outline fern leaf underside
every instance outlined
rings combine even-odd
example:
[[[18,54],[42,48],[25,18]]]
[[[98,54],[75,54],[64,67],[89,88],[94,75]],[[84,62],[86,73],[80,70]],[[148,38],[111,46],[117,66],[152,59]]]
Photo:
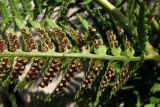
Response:
[[[29,19],[26,26],[22,20],[24,16],[17,12],[18,8],[12,0],[9,0],[9,4],[13,12],[13,16],[10,21],[14,22],[14,26],[8,27],[9,23],[5,25],[7,29],[1,29],[0,46],[0,71],[1,87],[7,87],[14,83],[15,85],[14,91],[22,89],[31,84],[35,81],[38,81],[38,87],[44,88],[48,86],[54,80],[60,75],[61,71],[64,71],[64,73],[61,80],[56,87],[50,94],[51,95],[59,93],[68,85],[78,72],[83,71],[83,67],[86,67],[85,74],[78,90],[76,96],[79,96],[86,89],[92,85],[101,72],[104,72],[98,87],[98,93],[102,93],[105,89],[111,82],[114,83],[111,91],[111,95],[115,93],[126,81],[135,70],[134,66],[135,68],[141,59],[141,57],[133,55],[135,51],[133,45],[128,37],[123,33],[119,31],[124,29],[122,28],[116,28],[119,34],[117,36],[111,27],[108,31],[107,29],[102,36],[98,31],[98,30],[88,23],[81,15],[77,14],[77,18],[83,27],[83,30],[76,29],[71,26],[61,23],[63,19],[62,14],[64,14],[66,10],[69,3],[65,4],[67,0],[63,2],[61,8],[65,7],[65,11],[63,8],[63,13],[59,13],[58,16],[59,18],[57,23],[53,22],[50,18],[46,17],[42,20],[42,23],[35,21],[33,15],[29,16]],[[6,14],[8,14],[6,7],[5,9],[2,9],[2,15],[4,19],[7,18],[5,21],[10,20]],[[25,5],[25,11],[32,14],[33,11],[28,9]],[[0,6],[3,8],[6,4],[0,1]],[[29,69],[25,68],[29,64]],[[27,0],[23,2],[23,6]],[[39,7],[39,11],[40,11],[42,7]],[[87,67],[84,64],[88,63]],[[136,62],[133,64],[134,60]],[[26,72],[24,71],[29,70]]]

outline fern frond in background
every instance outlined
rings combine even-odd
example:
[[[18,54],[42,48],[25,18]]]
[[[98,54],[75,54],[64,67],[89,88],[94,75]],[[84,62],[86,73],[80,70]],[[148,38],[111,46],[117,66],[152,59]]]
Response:
[[[138,103],[134,106],[148,106],[147,102],[151,103],[155,101],[156,104],[160,103],[158,100],[159,75],[160,61],[160,52],[159,21],[157,20],[160,16],[158,12],[159,4],[158,0],[154,1],[128,0],[129,1],[121,0],[110,1],[104,0],[51,0],[31,0],[1,0],[0,3],[0,27],[0,78],[2,91],[11,103],[9,106],[24,106],[23,101],[21,101],[21,93],[26,94],[35,90],[35,96],[40,97],[38,101],[51,101],[51,104],[58,99],[67,96],[71,97],[66,100],[73,100],[80,104],[84,103],[84,106],[104,106],[115,102],[115,106],[120,106],[121,104],[125,106],[133,106],[133,104],[130,105],[120,100],[116,102],[113,100],[120,97],[123,92],[129,92],[136,97]],[[149,93],[146,100],[140,100],[141,95],[139,90],[137,88],[145,85],[149,86]],[[140,75],[147,72],[148,62],[152,64],[150,69],[154,80],[145,82],[147,83],[135,83],[138,81],[146,81],[147,75]],[[67,94],[66,90],[68,90],[73,87],[74,89]],[[38,93],[45,93],[45,95],[38,95]],[[153,7],[148,3],[148,2],[152,3]],[[77,77],[80,73],[81,77]],[[77,83],[75,87],[73,83]]]

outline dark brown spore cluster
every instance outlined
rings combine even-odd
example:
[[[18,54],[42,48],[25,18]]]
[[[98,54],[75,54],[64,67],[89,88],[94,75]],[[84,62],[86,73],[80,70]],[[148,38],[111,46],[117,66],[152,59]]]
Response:
[[[3,71],[5,71],[9,69],[10,67],[9,62],[9,58],[7,57],[3,57],[2,59],[1,57],[0,70],[0,77],[1,79],[4,75],[3,76]]]
[[[19,76],[22,75],[22,70],[23,72],[28,61],[26,58],[18,57],[16,61],[16,63],[11,73],[10,78],[11,80],[18,79]]]
[[[119,34],[123,41],[124,48],[127,49],[129,49],[132,53],[133,49],[133,48],[129,40],[125,34],[124,31],[124,29],[120,28],[118,28],[118,30]]]
[[[26,46],[25,49],[27,52],[31,52],[32,50],[37,48],[37,46],[34,39],[33,38],[31,34],[32,33],[27,33],[25,29],[21,29],[21,33],[23,34],[23,39]]]
[[[49,30],[49,34],[51,37],[52,38],[57,38],[59,42],[57,42],[59,49],[58,47],[59,51],[60,52],[64,52],[68,49],[71,49],[71,45],[67,37],[66,36],[65,32],[63,32],[61,28],[56,28],[52,30]]]
[[[121,75],[119,77],[116,81],[115,85],[114,90],[118,90],[122,84],[122,83],[126,77],[129,72],[129,65],[127,64],[123,67]]]
[[[124,48],[126,49],[130,49],[128,50],[133,51],[133,49],[130,43],[130,42],[126,36],[124,36],[123,38],[124,44]]]
[[[8,34],[9,50],[12,52],[15,52],[17,50],[15,49],[20,49],[21,46],[19,41],[16,35],[14,35],[11,33]]]
[[[36,79],[37,75],[38,77],[39,72],[44,64],[43,60],[37,57],[34,57],[33,60],[31,67],[25,78],[27,81],[33,80]]]
[[[61,60],[57,58],[53,58],[55,59],[51,59],[51,61],[49,65],[48,66],[47,72],[45,73],[39,85],[39,86],[43,88],[47,86],[48,86],[48,84],[52,82],[52,81],[56,76],[60,70],[60,68],[62,64]]]
[[[114,69],[112,67],[108,67],[107,71],[102,80],[100,85],[100,89],[104,91],[105,88],[111,79],[114,73]]]
[[[92,61],[88,69],[89,72],[87,73],[85,78],[82,84],[81,83],[81,88],[82,90],[87,88],[93,81],[95,79],[98,72],[98,71],[102,70],[102,64],[96,64],[96,60],[92,60]]]
[[[99,46],[101,46],[103,44],[102,39],[99,34],[95,31],[94,31],[92,27],[90,26],[88,29],[89,34],[91,39],[92,39],[92,42],[95,47],[95,48],[99,48]]]
[[[38,35],[41,40],[42,44],[41,43],[42,47],[42,51],[46,52],[47,51],[50,49],[48,48],[52,49],[53,47],[52,42],[51,44],[51,40],[48,36],[43,29],[38,28],[37,30],[36,28],[36,31]]]
[[[88,48],[87,43],[85,39],[84,39],[82,35],[79,31],[75,31],[74,29],[70,29],[70,31],[73,35],[75,38],[78,45],[78,47],[81,53],[83,51],[82,49],[84,46],[87,50]]]
[[[118,48],[118,42],[116,38],[116,36],[112,30],[111,30],[107,31],[106,35],[107,33],[107,37],[110,47],[113,48]]]
[[[0,39],[0,52],[3,52],[5,48],[5,44],[4,40]]]
[[[74,76],[77,71],[78,73],[78,71],[80,68],[81,67],[81,63],[79,63],[78,64],[77,59],[73,59],[70,63],[66,73],[59,84],[58,85],[55,90],[55,93],[57,93],[61,91],[62,91],[62,90],[67,84],[68,83],[69,83]]]

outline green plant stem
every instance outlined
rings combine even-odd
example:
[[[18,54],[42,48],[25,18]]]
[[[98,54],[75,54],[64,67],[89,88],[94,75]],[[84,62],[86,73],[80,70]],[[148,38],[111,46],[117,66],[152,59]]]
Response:
[[[111,11],[115,9],[116,9],[116,7],[112,5],[109,1],[105,0],[95,0],[95,1],[104,7],[109,11]]]
[[[95,59],[106,60],[112,60],[127,61],[137,61],[141,60],[141,57],[133,57],[129,58],[124,56],[118,56],[104,55],[88,54],[90,53],[85,54],[87,53],[82,54],[84,53],[66,53],[50,52],[37,52],[39,51],[33,52],[27,52],[19,51],[13,52],[5,51],[2,53],[0,53],[0,57],[15,57],[19,56],[24,57],[60,57],[64,58],[68,57],[83,58]],[[149,56],[145,56],[144,59],[144,60],[148,60],[153,59],[151,60],[156,60],[160,61],[160,56],[155,56],[147,55]]]

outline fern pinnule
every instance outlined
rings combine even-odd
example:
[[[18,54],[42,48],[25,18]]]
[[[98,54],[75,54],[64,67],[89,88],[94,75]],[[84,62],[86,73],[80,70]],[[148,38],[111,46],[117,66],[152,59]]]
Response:
[[[89,88],[89,87],[94,81],[98,75],[101,70],[103,69],[104,63],[103,62],[99,60],[95,60],[91,59],[89,62],[89,66],[87,71],[84,77],[83,76],[83,80],[78,91],[77,92],[75,96],[75,99],[77,99],[84,91],[85,90],[88,88]]]
[[[54,28],[53,30],[49,30],[49,36],[58,44],[58,48],[59,52],[65,52],[70,50],[72,46],[68,38],[67,37],[65,32],[63,32],[61,28]]]
[[[55,92],[56,93],[61,92],[64,87],[68,85],[66,84],[68,84],[72,81],[71,80],[80,69],[81,69],[82,65],[81,59],[76,59],[74,58],[70,60],[70,64],[69,64],[67,69],[66,72],[62,78],[62,79],[55,89],[54,93]]]
[[[111,96],[113,94],[118,90],[119,90],[123,83],[124,83],[125,79],[129,73],[129,64],[127,63],[123,65],[125,66],[122,67],[122,70],[119,76],[116,80],[112,90],[111,92]]]
[[[3,52],[5,48],[5,41],[2,39],[0,39],[0,52]]]
[[[87,45],[87,41],[85,39],[83,34],[77,30],[75,30],[72,28],[70,28],[66,29],[70,32],[71,36],[77,45],[77,49],[78,48],[81,53],[82,51],[82,53],[87,51],[88,50],[89,52],[89,46]]]
[[[1,68],[5,69],[9,68],[8,65],[9,67],[8,62],[9,58],[8,57],[5,57],[1,58]]]
[[[41,45],[41,50],[44,52],[48,51],[49,49],[53,49],[53,43],[52,45],[50,37],[46,34],[48,33],[44,33],[46,32],[42,29],[38,28],[37,27],[36,32],[37,34],[40,39],[41,43],[42,47]]]
[[[67,36],[66,37],[66,33],[61,29],[63,28],[61,28],[55,23],[51,20],[47,18],[46,17],[46,21],[47,23],[50,28],[48,31],[48,34],[51,38],[58,46],[56,47],[58,47],[58,51],[61,52],[67,52],[71,51],[72,46],[71,42]]]
[[[9,76],[11,80],[18,79],[19,76],[22,75],[23,70],[24,72],[25,67],[28,62],[28,59],[26,58],[18,57],[17,59],[14,67],[10,74],[10,76]]]
[[[22,36],[25,47],[24,45],[25,49],[25,51],[30,52],[38,47],[37,46],[37,45],[34,39],[35,38],[33,38],[31,33],[26,31],[26,29],[22,29],[20,30],[23,36]]]
[[[124,43],[125,50],[126,49],[130,49],[128,50],[132,51],[132,48],[130,43],[127,37],[125,36],[123,37]]]
[[[72,44],[75,44],[74,49],[72,49],[73,52],[88,53],[90,52],[90,48],[86,39],[86,37],[83,33],[76,29],[76,30],[71,27],[69,27],[65,25],[61,24],[61,26],[66,33],[67,35],[68,33],[68,35],[71,39],[71,41],[75,42]]]
[[[124,29],[123,29],[119,27],[117,27],[117,30],[121,39],[122,43],[121,46],[122,44],[123,48],[122,55],[129,57],[133,57],[135,52],[133,47],[133,43],[131,43],[131,42],[127,35],[125,34]]]
[[[107,70],[100,83],[99,89],[103,91],[105,90],[105,89],[108,85],[111,79],[114,74],[114,68],[112,66],[108,66]]]
[[[131,57],[134,56],[134,52],[135,54],[134,49],[132,46],[132,45],[126,36],[123,37],[123,42],[125,50],[124,49],[125,54],[127,57]]]
[[[88,28],[88,32],[89,36],[92,40],[92,42],[94,46],[96,49],[100,47],[103,43],[103,41],[101,35],[98,34],[100,33],[97,33],[95,28],[92,28],[90,25]]]
[[[108,30],[106,33],[109,44],[111,51],[111,53],[115,56],[120,56],[121,52],[121,49],[119,45],[118,46],[118,41],[116,37],[116,36],[112,30]]]
[[[43,88],[47,86],[49,86],[47,85],[53,81],[53,80],[57,75],[60,71],[61,69],[63,59],[61,58],[50,58],[49,64],[48,67],[45,72],[44,75],[43,75],[41,80],[39,86]]]
[[[32,60],[31,64],[32,62],[30,69],[25,78],[27,81],[35,80],[37,77],[44,64],[44,62],[42,58],[34,57],[33,59],[32,57]]]
[[[116,40],[116,36],[112,30],[108,30],[110,31],[107,31],[107,38],[109,42],[110,47],[113,48],[118,48],[118,41]]]
[[[4,58],[1,58],[0,63],[0,79],[4,79],[3,78],[6,74],[6,73],[9,69],[10,67],[11,69],[11,63],[10,58],[6,57],[2,57]]]
[[[83,91],[88,88],[88,86],[92,84],[92,83],[98,75],[101,70],[102,70],[103,66],[103,62],[102,62],[98,60],[90,60],[89,65],[87,72],[84,77],[83,82],[82,82],[78,93],[79,95],[79,92]]]
[[[9,47],[9,51],[15,52],[18,48],[19,50],[21,46],[19,41],[16,35],[12,34],[13,33],[8,33],[7,37],[8,36]]]

